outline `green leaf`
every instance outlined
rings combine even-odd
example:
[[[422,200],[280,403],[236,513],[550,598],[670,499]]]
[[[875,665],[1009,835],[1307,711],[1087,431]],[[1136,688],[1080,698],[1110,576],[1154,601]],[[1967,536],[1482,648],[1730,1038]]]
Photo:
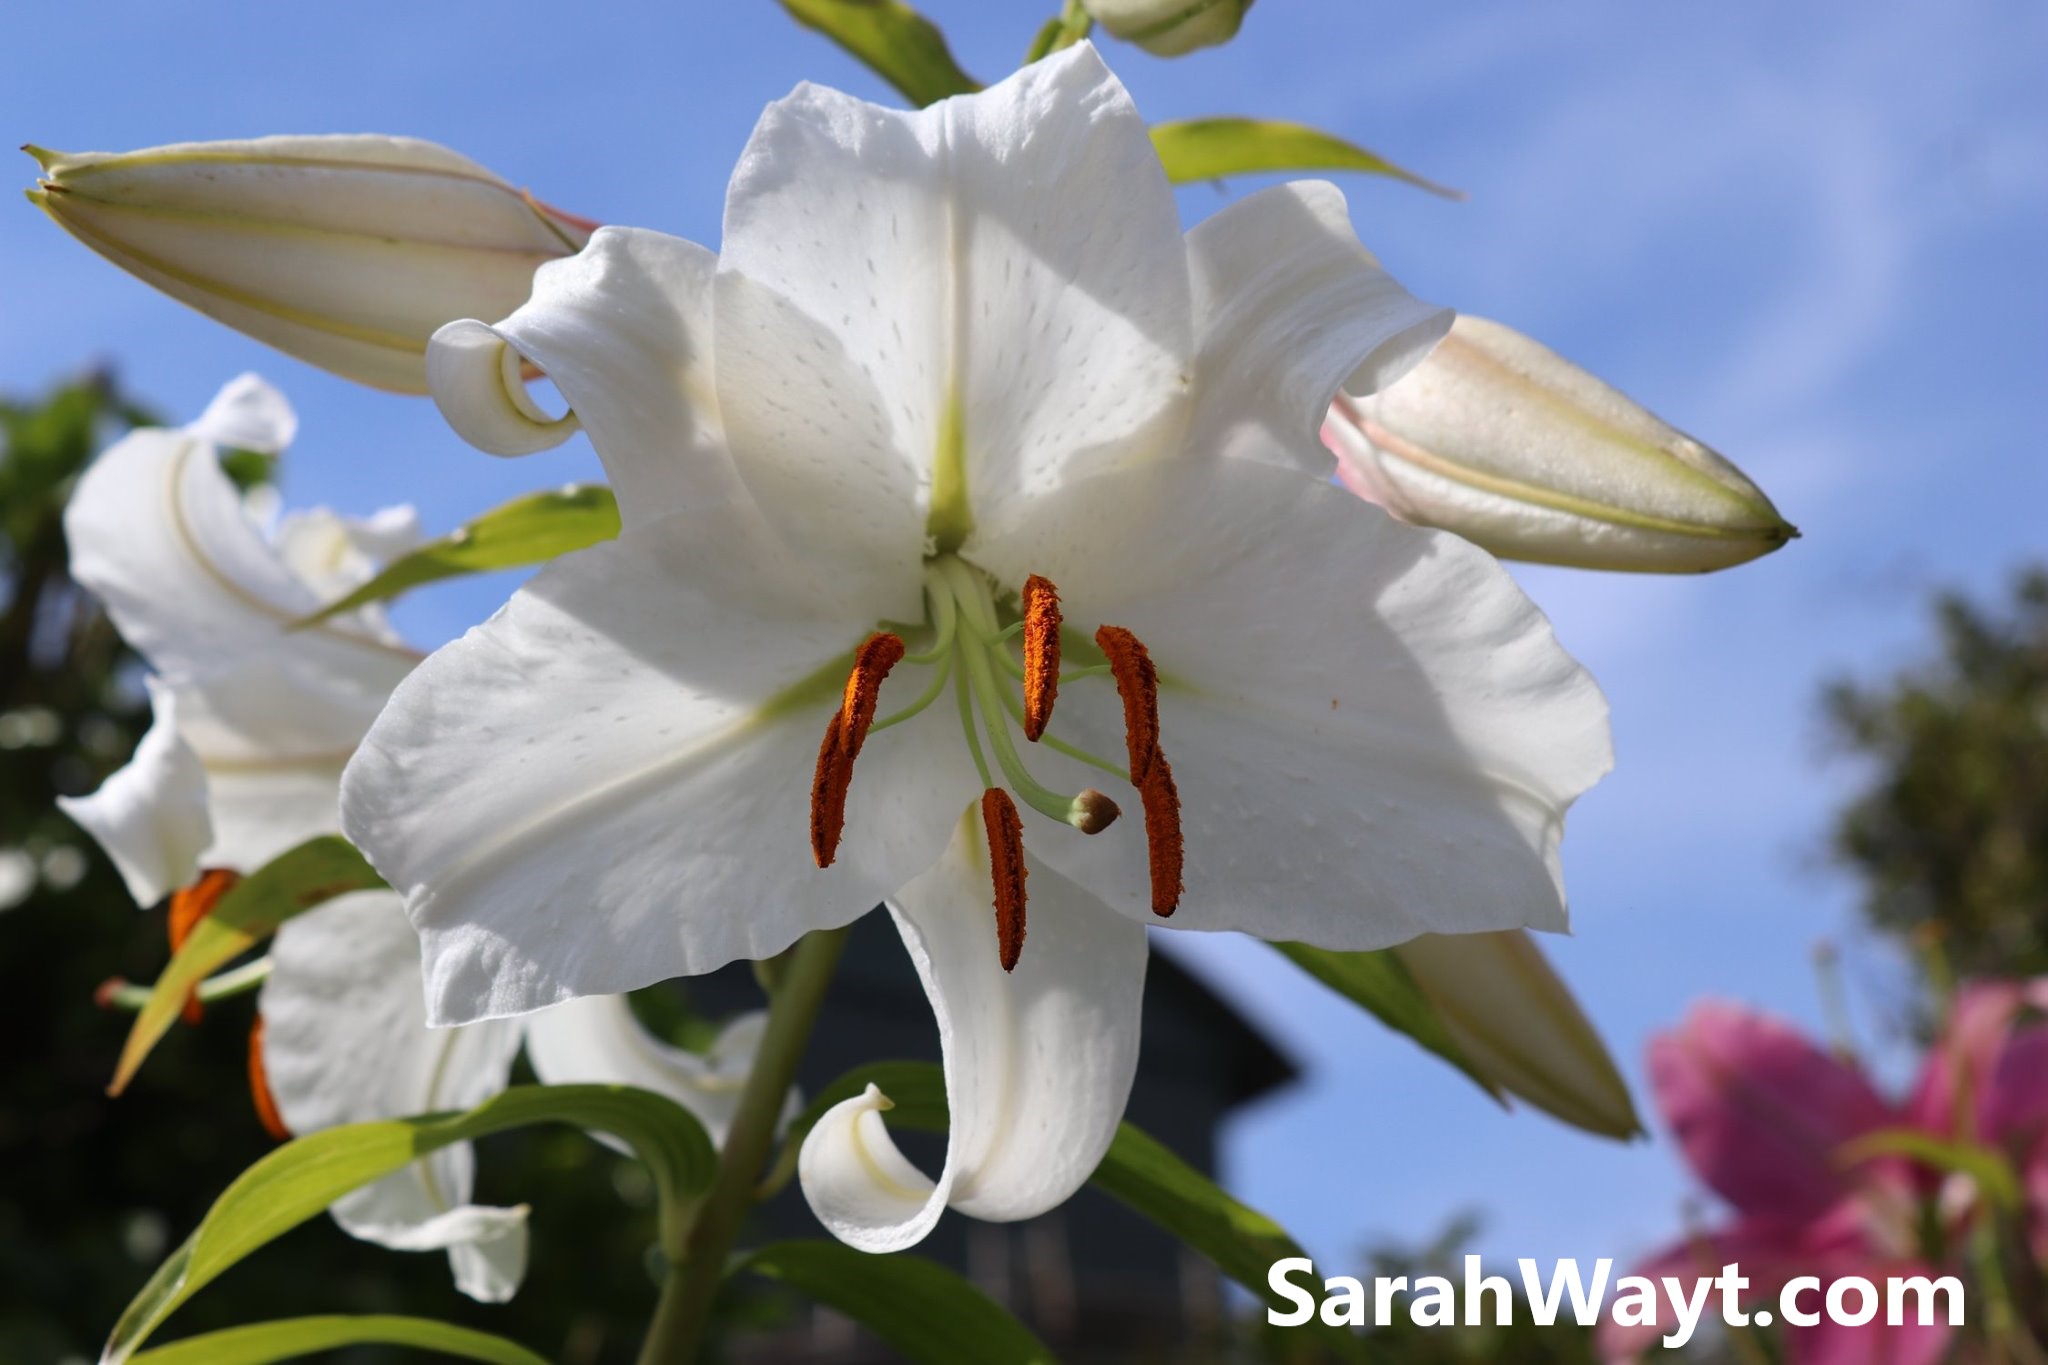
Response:
[[[915,105],[923,107],[950,96],[975,92],[983,87],[958,66],[940,29],[907,5],[894,0],[781,0],[784,9],[801,25],[819,31],[886,80]]]
[[[546,1365],[545,1358],[501,1337],[427,1319],[396,1316],[311,1316],[227,1329],[188,1338],[132,1356],[131,1365],[266,1365],[344,1346],[373,1343],[418,1347],[452,1357],[500,1365]]]
[[[970,1282],[938,1263],[912,1254],[872,1255],[838,1243],[819,1240],[775,1243],[746,1254],[734,1267],[785,1283],[861,1322],[913,1363],[947,1365],[970,1360],[980,1365],[1037,1365],[1055,1360],[1049,1349],[1022,1324]]]
[[[678,1241],[690,1206],[711,1183],[718,1158],[698,1120],[666,1097],[621,1086],[515,1086],[467,1112],[354,1124],[324,1130],[285,1144],[246,1170],[215,1202],[191,1235],[156,1272],[116,1322],[101,1365],[121,1365],[178,1306],[230,1267],[284,1233],[322,1212],[338,1197],[392,1173],[441,1148],[499,1131],[544,1122],[560,1122],[621,1139],[647,1164],[659,1190],[665,1245]]]
[[[1836,1149],[1835,1163],[1847,1169],[1881,1157],[1903,1157],[1941,1171],[1969,1175],[1985,1198],[2001,1210],[2012,1211],[2021,1208],[2023,1197],[2017,1175],[2004,1155],[1992,1148],[1964,1140],[1946,1140],[1923,1130],[1908,1128],[1887,1128],[1866,1133]]]
[[[1307,1255],[1274,1219],[1242,1203],[1138,1127],[1124,1121],[1090,1183],[1209,1258],[1225,1274],[1264,1300],[1284,1309],[1293,1305],[1271,1293],[1266,1278],[1274,1260]],[[944,1131],[948,1119],[943,1070],[931,1063],[892,1061],[860,1067],[834,1081],[791,1126],[789,1140],[793,1147],[832,1104],[861,1093],[872,1080],[893,1103],[887,1121],[913,1130]],[[1324,1327],[1318,1318],[1306,1329],[1323,1338],[1324,1349],[1350,1359],[1361,1358],[1357,1339],[1345,1330]]]
[[[1188,183],[1261,172],[1322,171],[1359,172],[1389,176],[1445,198],[1464,199],[1464,193],[1428,180],[1368,150],[1336,136],[1303,124],[1235,117],[1218,117],[1156,124],[1150,129],[1154,144],[1172,182]]]
[[[158,979],[132,1025],[107,1093],[120,1095],[151,1050],[173,1024],[193,992],[210,973],[270,935],[281,923],[327,900],[349,892],[384,887],[385,883],[355,848],[339,836],[319,836],[285,852],[235,886],[198,922]]]
[[[1427,998],[1398,957],[1390,951],[1336,952],[1298,943],[1274,942],[1270,945],[1334,991],[1366,1009],[1388,1027],[1407,1036],[1432,1053],[1451,1063],[1497,1100],[1503,1099],[1498,1088],[1475,1068],[1450,1033],[1433,1003]]]
[[[405,554],[355,590],[293,625],[300,629],[368,604],[390,599],[414,587],[452,577],[540,563],[618,536],[620,524],[615,496],[605,484],[584,484],[518,498],[486,513],[448,535]]]

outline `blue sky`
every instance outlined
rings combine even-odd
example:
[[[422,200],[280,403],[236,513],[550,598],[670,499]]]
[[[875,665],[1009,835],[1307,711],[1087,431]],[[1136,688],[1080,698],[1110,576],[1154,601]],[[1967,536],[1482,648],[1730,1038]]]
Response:
[[[1923,637],[1921,602],[1939,584],[1989,590],[2042,545],[2048,476],[2035,425],[2048,353],[2048,11],[2026,0],[1677,6],[1606,0],[1408,5],[1265,0],[1232,47],[1171,63],[1113,46],[1108,55],[1153,119],[1241,112],[1318,122],[1472,194],[1455,205],[1383,181],[1345,180],[1358,230],[1415,292],[1531,331],[1742,463],[1807,536],[1770,560],[1705,580],[1518,571],[1612,699],[1620,768],[1574,812],[1565,848],[1577,937],[1545,943],[1637,1081],[1643,1041],[1702,994],[1737,995],[1817,1025],[1811,945],[1836,939],[1866,1041],[1896,1001],[1897,969],[1855,929],[1846,887],[1817,865],[1826,818],[1855,773],[1823,762],[1814,699],[1823,679],[1904,661]],[[565,208],[716,242],[724,179],[760,107],[806,77],[886,99],[874,80],[763,0],[587,6],[444,3],[71,5],[29,0],[15,30],[36,34],[0,91],[0,134],[73,151],[277,132],[384,131],[443,140]],[[1379,1237],[1424,1238],[1465,1207],[1488,1214],[1482,1248],[1500,1255],[1631,1255],[1672,1233],[1689,1184],[1665,1145],[1616,1149],[1530,1114],[1503,1115],[1463,1083],[1247,943],[1203,941],[1192,956],[1309,1067],[1306,1084],[1237,1123],[1228,1144],[1232,1184],[1332,1261]],[[425,403],[372,394],[268,352],[127,280],[20,203],[0,219],[0,389],[23,394],[97,357],[116,361],[137,391],[182,420],[239,371],[255,367],[286,387],[303,417],[286,496],[358,511],[410,499],[437,530],[521,491],[597,473],[583,443],[526,461],[493,461],[464,447]],[[969,67],[992,78],[1022,54],[1042,7],[1003,0],[930,0]],[[498,580],[423,593],[399,614],[417,640],[438,643],[488,612],[509,586]],[[1191,221],[1226,201],[1215,188],[1183,192]]]

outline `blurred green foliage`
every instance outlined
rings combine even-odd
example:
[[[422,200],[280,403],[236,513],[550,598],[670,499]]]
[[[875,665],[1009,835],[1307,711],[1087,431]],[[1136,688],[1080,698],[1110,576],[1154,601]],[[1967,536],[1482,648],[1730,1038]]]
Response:
[[[1875,682],[1835,682],[1824,695],[1825,716],[1834,744],[1868,764],[1869,778],[1834,823],[1831,854],[1861,881],[1868,920],[1959,975],[2032,975],[2048,972],[2048,570],[2034,568],[2018,574],[2004,603],[1984,604],[1950,592],[1935,600],[1933,656]]]

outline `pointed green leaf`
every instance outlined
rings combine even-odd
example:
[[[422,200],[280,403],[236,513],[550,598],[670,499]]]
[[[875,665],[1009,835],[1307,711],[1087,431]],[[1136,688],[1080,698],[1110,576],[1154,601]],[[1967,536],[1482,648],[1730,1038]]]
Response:
[[[784,9],[800,24],[824,34],[895,87],[918,108],[951,96],[975,92],[982,86],[962,70],[953,57],[941,31],[911,7],[896,0],[781,0]]]
[[[912,1254],[872,1255],[838,1243],[819,1240],[775,1243],[745,1255],[734,1267],[783,1282],[861,1322],[908,1360],[923,1365],[953,1365],[964,1360],[996,1365],[1049,1365],[1056,1357],[1021,1323],[965,1278],[935,1262]]]
[[[682,1237],[679,1221],[711,1182],[718,1158],[699,1121],[668,1098],[622,1086],[515,1086],[467,1112],[347,1125],[317,1132],[285,1144],[246,1170],[214,1203],[190,1237],[159,1268],[118,1320],[102,1358],[102,1365],[121,1365],[176,1308],[234,1264],[320,1212],[346,1193],[395,1172],[445,1146],[503,1130],[545,1122],[560,1122],[621,1139],[647,1164],[659,1191],[667,1245]]]
[[[1463,192],[1437,184],[1351,142],[1303,124],[1234,117],[1217,117],[1157,124],[1150,129],[1154,144],[1172,182],[1190,183],[1252,173],[1310,171],[1357,172],[1389,176],[1445,198],[1465,199]]]
[[[601,484],[586,484],[520,497],[486,513],[444,537],[421,546],[398,558],[360,587],[294,624],[300,629],[369,604],[390,599],[414,587],[457,576],[537,564],[618,536],[620,524],[616,501],[611,489]]]
[[[1138,1127],[1124,1121],[1090,1183],[1210,1259],[1224,1273],[1264,1301],[1289,1309],[1293,1305],[1272,1295],[1266,1279],[1274,1260],[1307,1255],[1275,1220],[1241,1202]],[[834,1081],[790,1128],[790,1141],[793,1147],[832,1104],[862,1093],[870,1081],[879,1086],[895,1105],[887,1114],[890,1124],[925,1131],[944,1131],[948,1116],[943,1071],[931,1063],[896,1061],[862,1066]],[[1345,1330],[1326,1328],[1316,1318],[1306,1329],[1317,1336],[1325,1350],[1347,1359],[1361,1359],[1357,1339]]]
[[[1451,1035],[1433,1003],[1423,993],[1399,958],[1392,951],[1336,952],[1298,943],[1274,942],[1269,944],[1331,989],[1367,1010],[1389,1026],[1456,1067],[1497,1100],[1503,1099],[1498,1088],[1477,1070]]]
[[[351,844],[337,836],[319,836],[285,852],[235,886],[198,922],[158,979],[132,1025],[107,1093],[120,1095],[151,1050],[178,1017],[188,998],[210,973],[273,933],[279,924],[327,900],[349,892],[384,887],[385,883]]]
[[[446,1356],[498,1365],[546,1365],[545,1358],[501,1337],[428,1319],[382,1315],[334,1316],[287,1319],[206,1333],[133,1355],[130,1365],[267,1365],[341,1347],[363,1344],[384,1344],[416,1347]]]

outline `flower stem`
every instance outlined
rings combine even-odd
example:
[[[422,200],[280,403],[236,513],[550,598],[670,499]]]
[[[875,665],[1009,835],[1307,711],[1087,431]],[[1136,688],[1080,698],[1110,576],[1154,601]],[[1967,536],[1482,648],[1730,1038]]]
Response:
[[[726,1261],[749,1210],[772,1145],[787,1094],[845,944],[847,927],[808,934],[792,951],[771,1002],[769,1020],[721,1154],[717,1175],[679,1246],[664,1246],[668,1266],[657,1305],[638,1358],[639,1365],[689,1365],[698,1359],[712,1304],[723,1279]]]

